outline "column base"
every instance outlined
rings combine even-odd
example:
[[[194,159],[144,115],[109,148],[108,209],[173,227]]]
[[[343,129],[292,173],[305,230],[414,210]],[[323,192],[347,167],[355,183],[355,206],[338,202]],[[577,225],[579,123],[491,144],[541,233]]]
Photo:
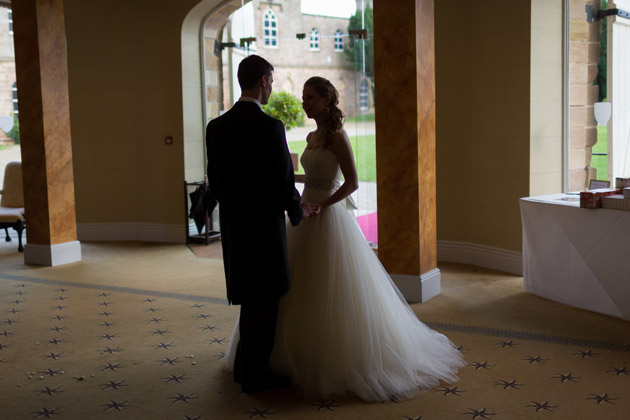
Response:
[[[81,248],[79,240],[60,244],[51,245],[25,244],[24,257],[25,264],[33,265],[52,266],[56,266],[81,261]]]
[[[413,275],[391,274],[390,276],[407,301],[411,303],[423,303],[440,294],[441,290],[441,275],[440,270],[436,268],[419,276]]]

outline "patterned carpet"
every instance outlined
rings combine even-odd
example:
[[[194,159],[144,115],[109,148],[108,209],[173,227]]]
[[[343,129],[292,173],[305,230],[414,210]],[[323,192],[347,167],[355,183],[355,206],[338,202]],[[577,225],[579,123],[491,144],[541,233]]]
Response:
[[[365,403],[349,395],[317,400],[302,399],[297,389],[251,394],[241,393],[229,374],[223,371],[223,354],[239,309],[230,306],[221,298],[168,292],[75,281],[67,281],[0,273],[0,418],[10,420],[33,419],[274,419],[389,419],[412,420],[447,419],[630,419],[630,347],[622,336],[619,342],[594,341],[537,333],[470,326],[475,320],[464,320],[460,323],[427,322],[430,326],[448,335],[464,354],[468,365],[460,371],[460,381],[454,384],[443,384],[411,400],[380,403]]]

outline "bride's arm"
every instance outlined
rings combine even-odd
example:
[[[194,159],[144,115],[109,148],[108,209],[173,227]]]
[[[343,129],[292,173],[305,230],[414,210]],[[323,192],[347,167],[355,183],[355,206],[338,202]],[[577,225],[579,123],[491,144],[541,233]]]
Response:
[[[334,151],[337,156],[340,166],[341,171],[344,177],[344,182],[336,192],[320,204],[321,208],[329,206],[342,200],[358,189],[358,177],[353,156],[352,148],[346,133],[343,129],[336,133],[333,142]]]

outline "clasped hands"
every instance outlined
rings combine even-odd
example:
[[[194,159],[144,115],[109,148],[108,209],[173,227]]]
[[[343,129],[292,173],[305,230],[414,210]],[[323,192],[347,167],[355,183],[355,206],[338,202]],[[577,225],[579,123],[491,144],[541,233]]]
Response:
[[[308,218],[316,215],[320,213],[321,209],[321,206],[308,203],[302,203],[301,207],[303,211],[303,218]]]

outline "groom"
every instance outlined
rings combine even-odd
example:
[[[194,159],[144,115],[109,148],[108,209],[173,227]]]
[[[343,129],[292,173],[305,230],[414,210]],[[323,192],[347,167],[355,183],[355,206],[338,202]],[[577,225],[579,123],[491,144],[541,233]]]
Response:
[[[276,376],[269,370],[269,358],[273,349],[279,298],[289,290],[285,215],[286,211],[292,225],[297,225],[303,217],[309,217],[313,209],[310,205],[300,206],[300,196],[294,185],[294,172],[285,137],[285,129],[282,122],[265,114],[260,106],[267,103],[272,90],[274,67],[260,56],[251,55],[241,61],[237,74],[242,96],[231,109],[208,124],[206,135],[208,162],[207,170],[210,192],[219,202],[223,255],[228,301],[232,304],[240,304],[240,340],[237,347],[233,378],[242,384],[242,390],[247,393],[291,385],[288,378]]]

